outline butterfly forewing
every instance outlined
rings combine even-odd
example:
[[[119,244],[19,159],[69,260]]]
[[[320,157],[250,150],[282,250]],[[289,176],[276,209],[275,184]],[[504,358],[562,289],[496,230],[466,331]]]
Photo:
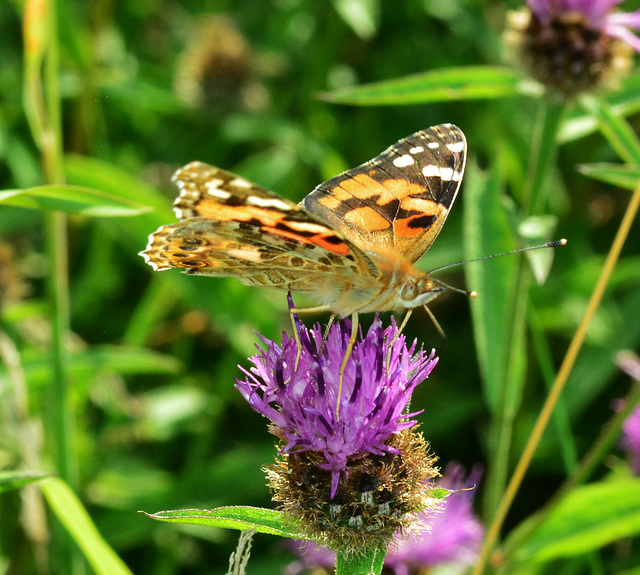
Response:
[[[361,249],[370,252],[392,251],[401,254],[412,263],[419,259],[434,241],[443,225],[460,186],[466,158],[466,141],[461,129],[449,124],[443,124],[426,129],[401,140],[370,161],[330,179],[313,190],[301,203],[306,210],[335,230],[339,231]]]

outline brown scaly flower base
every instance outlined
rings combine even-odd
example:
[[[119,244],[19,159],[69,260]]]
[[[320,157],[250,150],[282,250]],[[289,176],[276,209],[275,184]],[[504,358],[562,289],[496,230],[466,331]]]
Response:
[[[430,453],[428,442],[412,428],[390,437],[387,444],[398,450],[398,454],[375,455],[368,453],[349,461],[347,470],[342,474],[336,496],[331,500],[331,472],[321,468],[318,464],[325,461],[322,455],[312,451],[280,455],[276,464],[265,467],[274,500],[282,502],[281,508],[317,542],[332,548],[357,553],[364,548],[378,547],[388,544],[396,533],[406,534],[423,525],[415,525],[420,520],[414,515],[421,511],[428,515],[437,512],[441,502],[432,492],[433,479],[440,475],[434,464],[437,458]]]
[[[578,11],[561,14],[546,24],[542,23],[535,14],[524,9],[509,14],[507,30],[505,34],[505,43],[517,52],[518,57],[531,75],[548,89],[569,98],[600,87],[612,88],[625,74],[631,66],[632,47],[620,40],[604,34],[599,30],[591,28],[584,15]]]

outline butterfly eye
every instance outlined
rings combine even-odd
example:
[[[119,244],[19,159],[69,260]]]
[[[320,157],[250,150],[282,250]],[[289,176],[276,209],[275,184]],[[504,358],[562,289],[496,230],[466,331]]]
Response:
[[[401,295],[402,299],[409,301],[415,299],[418,294],[418,286],[414,283],[407,283],[402,287]]]

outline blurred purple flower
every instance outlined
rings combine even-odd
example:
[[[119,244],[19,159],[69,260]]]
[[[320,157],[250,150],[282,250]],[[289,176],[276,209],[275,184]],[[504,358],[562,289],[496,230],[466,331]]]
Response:
[[[572,98],[580,94],[604,87],[610,89],[615,88],[631,69],[633,51],[640,51],[640,38],[631,31],[640,29],[640,11],[626,13],[613,11],[621,0],[526,0],[528,8],[509,12],[504,37],[506,46],[524,66],[530,75],[543,85],[549,93],[564,98]]]
[[[473,512],[474,489],[482,473],[478,467],[474,468],[466,480],[463,468],[456,464],[449,464],[442,478],[436,482],[436,487],[444,487],[453,491],[446,499],[442,511],[433,517],[425,519],[426,530],[391,546],[385,560],[384,567],[396,575],[405,575],[440,564],[459,565],[471,565],[475,562],[484,533],[484,528]],[[304,571],[319,568],[332,568],[335,564],[335,552],[325,547],[319,547],[308,541],[303,542],[297,541],[288,546],[301,558],[288,566],[286,570],[287,575],[296,575]]]
[[[265,348],[249,359],[254,364],[249,370],[241,368],[247,378],[237,381],[237,388],[253,409],[273,421],[276,435],[285,439],[286,444],[281,453],[319,452],[325,460],[318,466],[331,472],[331,499],[335,496],[341,476],[350,458],[358,458],[365,454],[380,455],[399,452],[386,443],[389,437],[413,426],[417,421],[409,419],[420,412],[404,413],[413,391],[430,373],[437,362],[433,351],[429,356],[422,350],[416,352],[416,342],[408,348],[394,321],[386,330],[377,315],[366,336],[360,335],[354,345],[344,372],[338,419],[336,412],[340,368],[344,358],[351,332],[351,322],[347,318],[333,325],[324,341],[319,323],[310,331],[298,321],[297,326],[301,347],[300,356],[296,367],[297,348],[295,340],[283,334],[282,346],[260,335]]]
[[[626,420],[623,426],[621,442],[621,446],[628,451],[633,469],[635,474],[640,476],[640,406],[638,406]]]
[[[640,51],[640,39],[628,29],[640,30],[640,10],[628,13],[618,12],[613,12],[614,7],[620,4],[623,0],[526,0],[528,5],[543,25],[547,24],[556,19],[561,19],[564,15],[573,13],[583,15],[591,29],[598,30],[609,36],[619,38],[631,46],[637,51]]]
[[[635,474],[640,476],[640,404],[634,410],[627,418],[623,425],[620,443],[621,447],[629,452],[630,462]],[[640,382],[640,358],[636,355],[630,352],[621,352],[616,359],[618,366],[630,376]]]

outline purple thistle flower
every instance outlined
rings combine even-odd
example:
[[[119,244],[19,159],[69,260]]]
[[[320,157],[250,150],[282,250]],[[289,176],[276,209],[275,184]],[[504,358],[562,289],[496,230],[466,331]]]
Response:
[[[633,47],[636,51],[640,51],[640,39],[628,29],[640,30],[640,10],[631,13],[613,12],[614,7],[624,0],[526,0],[530,8],[535,14],[542,24],[548,24],[553,20],[571,13],[583,15],[591,29],[598,30],[611,37],[616,37]]]
[[[640,406],[638,406],[625,421],[623,425],[622,431],[621,446],[629,453],[631,464],[635,474],[640,476]]]
[[[348,350],[352,327],[348,318],[333,324],[324,337],[319,324],[309,330],[296,319],[297,334],[300,344],[283,333],[282,345],[262,337],[263,346],[250,360],[254,366],[243,370],[246,379],[237,381],[237,388],[254,409],[272,421],[271,432],[284,442],[274,464],[265,467],[273,499],[281,503],[280,509],[303,530],[307,538],[347,554],[387,547],[396,534],[408,532],[423,520],[419,513],[430,515],[440,510],[442,500],[440,491],[434,489],[434,480],[439,474],[434,465],[435,459],[422,435],[413,429],[417,422],[412,417],[420,412],[406,413],[412,392],[430,373],[437,361],[434,356],[416,348],[416,343],[407,346],[394,321],[385,329],[377,315],[365,336],[361,330],[346,361],[340,393],[340,371]]]
[[[254,366],[248,370],[241,367],[247,379],[237,381],[237,388],[253,409],[271,420],[287,443],[280,453],[320,452],[325,459],[318,466],[331,472],[331,499],[335,496],[341,475],[345,471],[349,459],[371,454],[398,453],[396,449],[386,443],[387,438],[417,424],[410,418],[421,412],[404,413],[413,391],[430,373],[437,362],[433,350],[429,356],[422,349],[416,353],[416,342],[407,347],[394,322],[385,330],[377,315],[366,336],[360,335],[354,345],[345,370],[338,419],[336,409],[340,370],[351,333],[351,321],[345,318],[332,326],[324,342],[319,323],[310,330],[298,322],[298,332],[302,348],[296,368],[297,347],[295,340],[283,334],[282,346],[261,336],[265,348],[250,359]]]
[[[620,446],[628,452],[631,464],[635,474],[640,476],[640,406],[639,404],[627,418],[623,425]],[[621,352],[618,356],[616,361],[619,367],[634,379],[640,381],[640,358],[631,352]]]
[[[397,575],[409,575],[411,568],[424,567],[447,563],[462,565],[474,565],[485,530],[473,511],[474,490],[482,475],[481,467],[475,467],[466,479],[464,475],[464,469],[459,464],[448,464],[442,477],[436,482],[439,487],[444,487],[454,492],[447,497],[442,511],[426,521],[429,526],[429,532],[410,539],[398,545],[396,550],[392,549],[385,560],[385,565]]]
[[[640,51],[640,38],[631,31],[640,29],[640,11],[625,13],[612,11],[622,0],[526,0],[529,8],[509,13],[509,21],[505,36],[506,44],[514,48],[519,58],[528,70],[529,74],[540,82],[550,91],[568,97],[602,86],[612,87],[630,70],[633,50]]]
[[[390,547],[383,566],[396,575],[408,575],[429,567],[443,564],[454,565],[471,565],[475,562],[484,533],[484,528],[473,511],[474,488],[481,477],[481,470],[476,467],[465,480],[463,468],[456,464],[448,464],[443,477],[436,482],[437,487],[444,487],[452,491],[446,500],[440,513],[431,518],[426,518],[423,531]],[[288,566],[286,570],[287,575],[293,575],[316,568],[331,568],[335,563],[335,553],[331,550],[307,541],[303,542],[297,541],[288,546],[301,558]]]

